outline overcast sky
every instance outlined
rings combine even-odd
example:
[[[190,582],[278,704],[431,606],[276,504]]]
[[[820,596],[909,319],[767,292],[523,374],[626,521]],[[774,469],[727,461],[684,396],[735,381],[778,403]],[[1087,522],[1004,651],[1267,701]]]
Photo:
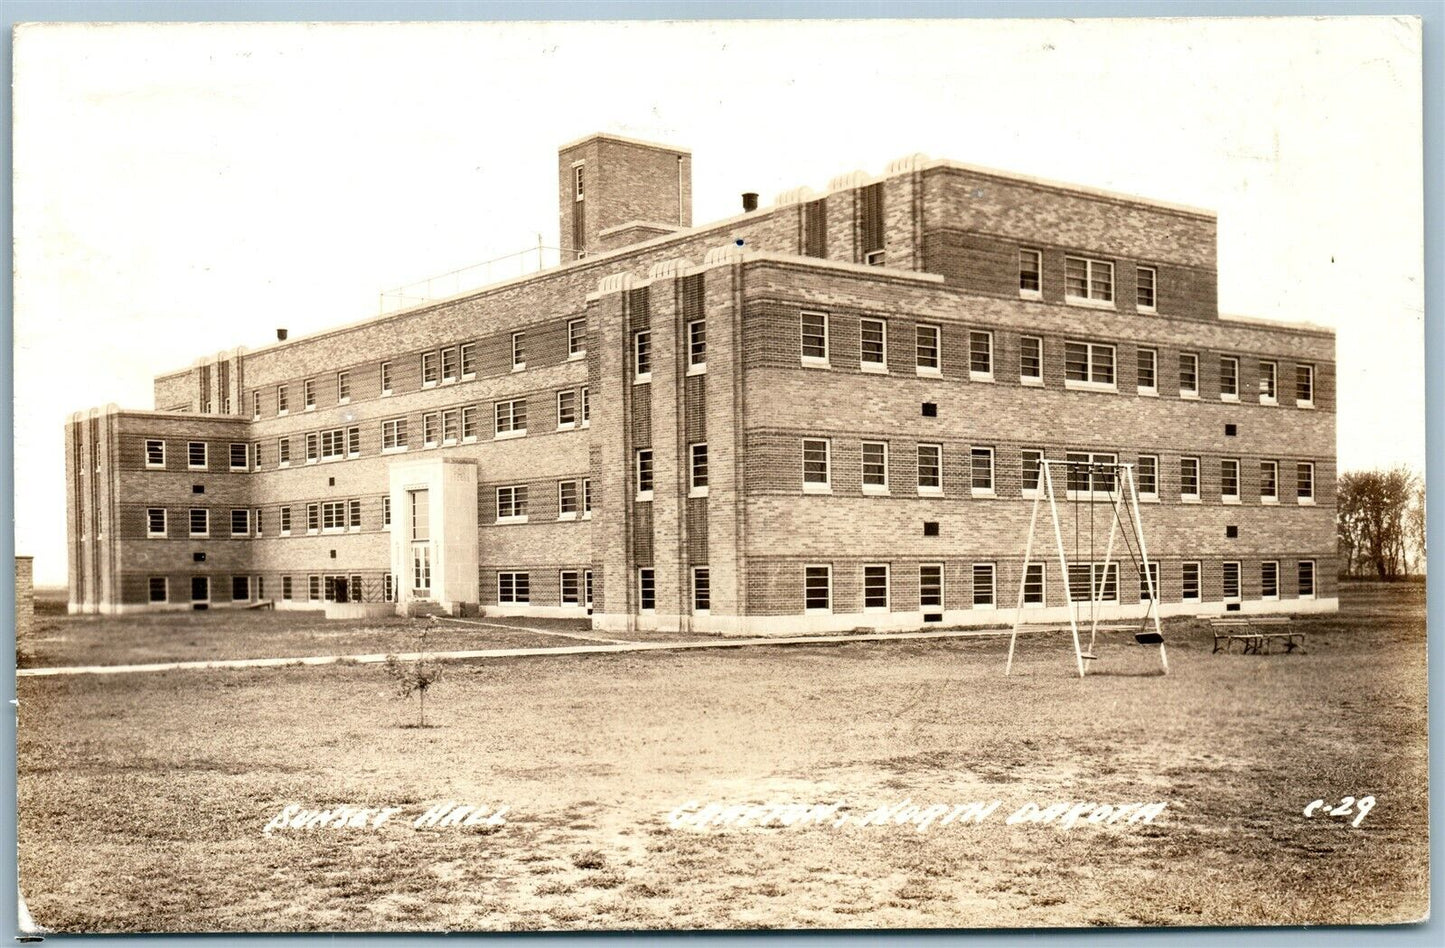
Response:
[[[1339,332],[1339,458],[1342,470],[1403,462],[1424,471],[1420,33],[1409,19],[811,22],[654,24],[176,25],[49,26],[22,30],[15,45],[16,552],[35,555],[38,583],[65,583],[63,424],[70,412],[114,402],[125,408],[152,408],[152,377],[219,350],[265,344],[279,325],[298,335],[376,314],[379,291],[557,238],[556,146],[598,129],[692,148],[696,223],[736,214],[742,190],[772,194],[857,169],[880,173],[890,159],[915,152],[1208,208],[1219,213],[1219,302],[1223,313],[1334,326]]]

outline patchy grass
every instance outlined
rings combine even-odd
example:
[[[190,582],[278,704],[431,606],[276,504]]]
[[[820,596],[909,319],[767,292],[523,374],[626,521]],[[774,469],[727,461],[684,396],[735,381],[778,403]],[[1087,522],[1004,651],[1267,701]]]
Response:
[[[1099,675],[1076,679],[1066,634],[1023,641],[1014,678],[1004,678],[1002,641],[961,640],[528,659],[451,666],[427,703],[434,729],[401,729],[415,708],[395,701],[380,669],[362,666],[19,679],[19,879],[36,922],[62,931],[349,930],[1322,924],[1412,921],[1427,911],[1425,648],[1422,588],[1347,586],[1342,614],[1303,620],[1310,633],[1305,655],[1212,655],[1206,629],[1189,621],[1170,624],[1171,676],[1158,677],[1156,652],[1112,637],[1100,647]],[[675,830],[664,815],[687,800],[728,802],[955,803],[1001,798],[996,816],[979,826]],[[377,829],[261,831],[281,807],[398,806],[411,818],[443,799],[510,808],[504,827],[420,830],[401,817]],[[1055,828],[1005,824],[1002,817],[1025,801],[1170,802],[1154,826]],[[1301,814],[1309,801],[1370,794],[1378,801],[1362,825]]]

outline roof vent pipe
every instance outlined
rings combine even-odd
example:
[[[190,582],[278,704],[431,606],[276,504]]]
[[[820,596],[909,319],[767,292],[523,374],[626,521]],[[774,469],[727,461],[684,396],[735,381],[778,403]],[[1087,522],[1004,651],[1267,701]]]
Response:
[[[285,341],[288,336],[288,330],[285,328],[276,328],[276,336],[278,341]]]
[[[758,201],[759,197],[758,193],[752,192],[746,192],[742,194],[743,209],[745,213],[756,211],[758,207]]]

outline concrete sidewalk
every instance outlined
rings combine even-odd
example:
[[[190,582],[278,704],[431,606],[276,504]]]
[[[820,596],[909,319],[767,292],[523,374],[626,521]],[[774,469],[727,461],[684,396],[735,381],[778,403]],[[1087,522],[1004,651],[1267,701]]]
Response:
[[[550,648],[504,648],[458,651],[427,652],[427,656],[436,660],[457,661],[531,657],[740,648],[747,647],[845,644],[855,642],[906,641],[1007,636],[1010,630],[944,630],[940,631],[900,633],[858,633],[810,636],[721,639],[709,641],[655,642],[581,645]],[[39,677],[87,674],[119,674],[185,670],[239,669],[332,664],[343,662],[363,664],[383,663],[387,656],[383,654],[348,655],[172,662],[146,664],[81,666],[17,669],[16,677]],[[420,652],[396,653],[398,660],[412,661],[422,656]]]

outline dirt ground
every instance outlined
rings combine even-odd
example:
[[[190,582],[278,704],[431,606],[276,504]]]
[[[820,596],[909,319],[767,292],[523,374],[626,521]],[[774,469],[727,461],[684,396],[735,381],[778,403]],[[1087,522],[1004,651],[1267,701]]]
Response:
[[[396,699],[379,667],[341,666],[19,679],[20,884],[35,921],[58,931],[819,928],[1324,924],[1413,921],[1428,912],[1424,587],[1349,585],[1339,615],[1301,620],[1309,635],[1304,655],[1214,654],[1199,623],[1169,623],[1171,675],[1158,676],[1156,651],[1111,638],[1100,647],[1099,674],[1077,680],[1065,636],[1023,641],[1014,678],[1003,678],[1004,642],[963,640],[520,659],[449,665],[427,699],[431,728],[415,728],[416,706]],[[844,825],[672,827],[668,814],[690,802],[843,804]],[[1152,823],[1008,824],[1006,817],[1026,804],[1167,802]],[[380,828],[264,829],[287,806],[399,808]],[[1000,808],[980,823],[859,825],[875,807],[995,801]],[[447,800],[507,810],[500,825],[415,828],[413,818]],[[1365,817],[1328,815],[1346,795],[1375,799]],[[166,653],[165,631],[152,631],[146,647]],[[204,627],[178,624],[168,633],[183,638]]]

